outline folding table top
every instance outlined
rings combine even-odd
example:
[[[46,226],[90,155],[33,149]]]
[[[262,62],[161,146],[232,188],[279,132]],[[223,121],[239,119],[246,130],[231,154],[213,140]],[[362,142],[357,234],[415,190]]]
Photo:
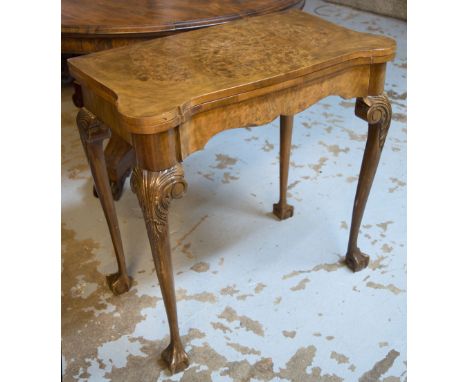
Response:
[[[221,25],[73,58],[68,61],[71,74],[83,87],[112,102],[121,117],[145,133],[160,131],[176,126],[182,121],[197,112],[204,103],[227,99],[249,92],[257,92],[262,89],[280,87],[289,81],[320,72],[330,73],[358,65],[367,65],[386,62],[394,57],[396,46],[394,39],[352,31],[298,10],[284,12],[244,19]]]

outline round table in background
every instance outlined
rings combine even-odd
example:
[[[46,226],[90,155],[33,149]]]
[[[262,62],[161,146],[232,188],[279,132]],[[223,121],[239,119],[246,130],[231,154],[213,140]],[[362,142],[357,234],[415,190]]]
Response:
[[[129,44],[138,41],[150,39],[223,23],[241,18],[255,16],[284,10],[295,7],[302,8],[306,0],[155,0],[62,0],[61,30],[62,38],[62,53],[73,54],[84,54]]]
[[[137,42],[216,25],[242,18],[267,14],[293,8],[303,8],[305,0],[142,0],[62,0],[61,23],[62,80],[68,76],[66,59],[70,57],[122,46]],[[115,200],[120,199],[125,181],[135,163],[135,157],[131,144],[114,134],[109,141],[105,151],[106,162],[113,194]],[[72,99],[77,107],[82,107],[80,87],[75,83],[75,94]]]

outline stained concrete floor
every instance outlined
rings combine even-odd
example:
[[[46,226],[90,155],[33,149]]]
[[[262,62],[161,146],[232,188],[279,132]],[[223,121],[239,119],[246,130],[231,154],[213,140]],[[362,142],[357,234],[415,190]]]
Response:
[[[184,163],[189,188],[185,198],[173,202],[169,215],[181,333],[192,363],[184,373],[170,376],[158,359],[168,340],[167,322],[141,212],[127,182],[123,196],[117,207],[129,272],[136,282],[130,292],[118,297],[113,296],[106,287],[104,276],[116,269],[111,243],[99,202],[91,195],[92,182],[74,123],[76,110],[71,101],[72,88],[64,87],[62,99],[62,297],[63,381],[382,381],[387,382],[406,381],[406,23],[400,21],[318,1],[309,1],[304,10],[353,29],[390,36],[398,41],[398,56],[388,67],[386,90],[393,104],[394,116],[363,222],[359,247],[372,257],[369,268],[355,275],[340,263],[346,247],[355,188],[367,131],[366,123],[354,117],[352,101],[330,96],[295,117],[289,188],[290,201],[295,207],[294,218],[281,222],[272,218],[271,209],[278,196],[278,177],[279,121],[260,127],[227,131],[214,137],[203,151],[193,154]]]

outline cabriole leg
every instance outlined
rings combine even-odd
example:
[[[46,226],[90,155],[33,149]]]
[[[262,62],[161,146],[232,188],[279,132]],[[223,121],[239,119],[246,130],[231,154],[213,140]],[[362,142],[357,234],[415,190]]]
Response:
[[[106,277],[109,286],[112,292],[117,295],[121,294],[129,290],[131,285],[131,279],[127,273],[123,249],[119,227],[106,167],[103,149],[103,140],[110,137],[110,130],[104,125],[90,112],[83,107],[78,113],[77,118],[77,125],[79,130],[80,136],[91,170],[95,186],[109,229],[117,261],[118,268],[118,272]]]
[[[355,115],[368,122],[368,135],[362,162],[354,203],[350,233],[348,247],[346,257],[346,262],[349,268],[356,272],[366,268],[369,262],[369,257],[360,251],[357,245],[357,241],[360,227],[366,204],[376,171],[390,124],[392,111],[391,106],[386,95],[381,95],[377,96],[371,96],[356,99]]]
[[[290,155],[293,124],[293,116],[280,115],[280,195],[279,202],[273,205],[273,212],[280,220],[284,220],[293,216],[294,211],[294,207],[288,204],[287,203],[287,196],[288,178]]]
[[[170,249],[168,225],[168,211],[170,203],[173,198],[181,198],[187,187],[184,177],[182,164],[177,164],[166,170],[156,172],[135,168],[132,173],[131,182],[132,189],[136,194],[142,209],[149,239],[156,271],[159,281],[168,319],[170,331],[170,345],[162,352],[162,357],[167,363],[171,372],[176,373],[188,367],[189,363],[188,357],[184,350],[179,334],[174,283]]]

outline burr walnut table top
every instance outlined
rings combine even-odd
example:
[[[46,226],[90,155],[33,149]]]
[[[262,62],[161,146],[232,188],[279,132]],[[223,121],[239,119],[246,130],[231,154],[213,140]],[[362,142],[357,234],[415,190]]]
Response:
[[[235,21],[221,25],[105,51],[70,59],[69,66],[72,75],[79,83],[113,104],[117,108],[119,128],[135,134],[150,134],[164,131],[179,125],[188,118],[218,103],[226,104],[257,95],[263,91],[268,92],[287,86],[292,86],[319,72],[337,71],[357,65],[382,63],[392,59],[395,51],[395,41],[389,38],[349,30],[298,10],[284,12]]]

